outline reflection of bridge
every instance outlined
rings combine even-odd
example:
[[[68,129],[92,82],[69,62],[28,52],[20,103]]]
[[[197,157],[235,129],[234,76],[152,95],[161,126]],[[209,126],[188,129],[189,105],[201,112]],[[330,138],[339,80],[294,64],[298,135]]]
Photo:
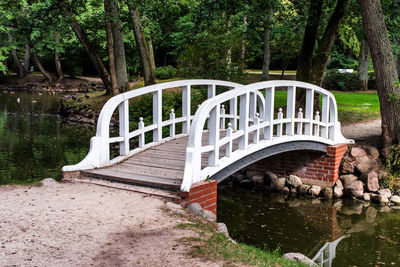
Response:
[[[64,176],[87,176],[181,191],[183,204],[196,201],[204,207],[216,211],[216,182],[203,183],[209,177],[221,181],[236,171],[260,159],[287,151],[300,150],[312,150],[328,152],[328,156],[323,160],[319,159],[311,167],[310,172],[319,172],[322,180],[333,183],[337,178],[340,160],[346,149],[345,144],[353,142],[344,138],[340,130],[335,99],[331,93],[319,87],[307,83],[292,81],[273,81],[256,83],[245,86],[235,83],[211,80],[185,80],[149,86],[114,96],[103,107],[98,121],[96,136],[91,138],[89,154],[77,165],[63,167]],[[146,126],[142,117],[134,121],[129,115],[129,105],[143,95],[151,95],[153,110],[151,118],[152,123]],[[175,110],[163,106],[163,91],[178,89],[182,91],[182,105]],[[110,124],[112,117],[118,115],[119,123],[119,136],[110,137]],[[199,105],[195,113],[192,99],[196,96],[200,96],[203,89],[207,90],[208,99]],[[286,95],[286,106],[283,110],[275,97],[277,88],[283,92],[278,95]],[[110,159],[110,147],[114,144],[119,144],[119,156]],[[297,105],[303,107],[296,110],[296,93],[305,94],[305,103]],[[322,107],[320,111],[313,110],[315,99],[322,99]],[[130,126],[137,123],[138,127],[134,129]],[[221,89],[225,92],[216,94]],[[147,134],[153,135],[151,140]],[[118,108],[118,114],[113,114]]]
[[[343,239],[348,237],[348,235],[344,235],[334,241],[330,242],[326,242],[316,254],[312,259],[314,262],[318,263],[319,266],[324,267],[331,267],[332,265],[333,260],[336,256],[336,248],[340,241]]]

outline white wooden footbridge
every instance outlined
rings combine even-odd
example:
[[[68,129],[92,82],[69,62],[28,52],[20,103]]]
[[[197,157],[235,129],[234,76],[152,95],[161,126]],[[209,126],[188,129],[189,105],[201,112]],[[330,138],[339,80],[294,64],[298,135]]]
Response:
[[[79,172],[80,176],[91,177],[171,189],[176,191],[189,192],[194,184],[204,181],[209,178],[221,181],[236,171],[262,158],[287,151],[307,149],[326,152],[326,146],[353,142],[343,137],[338,119],[336,100],[330,92],[312,84],[294,81],[271,81],[255,83],[246,86],[231,82],[212,80],[184,80],[149,86],[134,90],[112,97],[103,107],[98,120],[96,136],[91,138],[89,153],[79,164],[63,167],[63,173]],[[152,124],[145,125],[142,118],[138,119],[138,127],[132,130],[128,104],[146,94],[152,94],[153,107]],[[174,90],[182,93],[182,109],[170,110],[163,106],[163,93]],[[112,138],[110,134],[110,125],[113,114],[118,115],[119,125],[119,135]],[[202,91],[209,98],[198,106],[192,103],[193,95]],[[109,147],[113,144],[119,144],[119,156],[111,159]],[[301,109],[296,103],[296,96],[305,89],[305,102]],[[318,97],[321,101],[319,110],[314,110],[314,101]],[[281,108],[280,98],[286,100]],[[149,132],[153,138],[148,138]]]

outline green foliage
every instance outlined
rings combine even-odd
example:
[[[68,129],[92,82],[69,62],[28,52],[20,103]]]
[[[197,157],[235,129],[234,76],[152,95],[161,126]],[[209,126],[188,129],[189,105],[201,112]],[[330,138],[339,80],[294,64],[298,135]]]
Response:
[[[400,174],[400,144],[398,144],[390,147],[389,153],[387,157],[386,158],[386,166],[389,172],[396,176],[399,176]]]
[[[155,74],[156,78],[163,79],[169,79],[175,76],[177,72],[177,69],[170,65],[163,67],[159,67],[155,69]]]
[[[344,91],[359,91],[359,83],[358,78],[356,72],[350,73],[340,73],[336,70],[330,70],[325,74],[322,87],[329,90]],[[369,73],[368,87],[370,90],[374,90],[377,88],[374,73]]]

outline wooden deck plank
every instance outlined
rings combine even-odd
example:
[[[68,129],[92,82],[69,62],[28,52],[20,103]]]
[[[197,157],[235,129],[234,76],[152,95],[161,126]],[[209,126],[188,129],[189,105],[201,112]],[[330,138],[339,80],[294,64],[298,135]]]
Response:
[[[176,170],[184,170],[184,164],[177,165],[182,162],[180,161],[176,161],[168,162],[166,163],[159,160],[156,160],[148,158],[147,160],[142,160],[135,158],[130,159],[132,160],[122,162],[121,165],[131,166],[133,167],[137,166],[141,166],[153,168],[162,168]]]
[[[161,168],[153,168],[136,165],[134,168],[129,165],[125,165],[119,164],[104,169],[106,170],[120,172],[126,173],[130,173],[140,175],[145,175],[163,178],[170,179],[178,179],[182,180],[183,178],[183,170],[181,171],[174,170]]]

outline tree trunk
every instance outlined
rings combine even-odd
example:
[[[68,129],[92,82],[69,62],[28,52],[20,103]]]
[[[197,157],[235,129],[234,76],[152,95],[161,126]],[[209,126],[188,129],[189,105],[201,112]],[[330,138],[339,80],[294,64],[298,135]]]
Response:
[[[56,47],[54,51],[54,55],[55,65],[58,76],[58,80],[62,80],[64,77],[63,73],[59,56],[57,49],[57,45],[58,45],[60,41],[59,36],[57,32],[55,32],[55,37]]]
[[[152,71],[151,62],[149,53],[141,23],[138,8],[134,9],[131,5],[128,5],[131,15],[134,28],[134,33],[136,44],[138,51],[140,59],[144,74],[144,79],[145,85],[151,85],[156,83],[154,71]]]
[[[13,48],[11,49],[13,60],[13,61],[17,74],[18,77],[20,78],[24,77],[24,70],[22,65],[20,62],[15,48]],[[11,33],[8,33],[8,39],[12,46],[13,46],[14,40],[13,35],[12,37]]]
[[[36,52],[37,51],[33,52],[33,56],[36,64],[43,76],[47,79],[49,83],[53,83],[54,81],[51,74],[44,68],[39,59]]]
[[[119,92],[123,92],[127,91],[128,87],[129,87],[127,69],[126,68],[126,61],[124,45],[122,31],[121,21],[119,17],[119,13],[118,2],[117,0],[106,0],[109,1],[112,21],[111,22],[112,29],[113,45],[115,60],[115,66],[118,86]]]
[[[25,73],[29,74],[30,72],[30,48],[28,40],[28,38],[26,38],[25,45],[25,50],[24,63],[24,67],[23,65]]]
[[[398,53],[396,57],[396,66],[397,72],[399,76],[400,79],[400,53]],[[395,37],[393,37],[393,40],[396,46],[400,46],[400,41]]]
[[[363,24],[370,50],[375,72],[380,103],[382,123],[383,153],[386,156],[391,145],[399,143],[400,139],[400,88],[395,86],[395,82],[398,78],[393,55],[382,11],[380,0],[358,0],[361,10]]]
[[[151,65],[152,71],[154,72],[156,67],[155,62],[154,51],[152,41],[152,39],[149,39],[149,53]]]
[[[241,46],[240,62],[239,69],[241,73],[243,73],[245,64],[246,46],[246,40],[247,22],[247,16],[245,16],[243,20],[243,25],[244,29],[243,38]]]
[[[369,49],[368,44],[366,40],[362,40],[361,42],[360,51],[357,74],[359,82],[359,86],[360,90],[364,91],[368,90],[368,67]]]
[[[310,77],[310,72],[312,65],[312,59],[315,46],[317,40],[317,36],[320,19],[322,12],[322,8],[323,0],[317,0],[313,1],[310,1],[310,7],[309,7],[307,23],[305,29],[302,46],[300,53],[299,58],[296,75],[296,80],[301,81],[309,81]]]
[[[310,78],[309,82],[322,87],[322,84],[324,73],[329,62],[329,60],[336,37],[338,33],[339,27],[342,20],[349,5],[350,0],[338,0],[334,11],[329,21],[321,40],[318,43],[318,47],[314,57],[312,59],[312,66],[310,74]]]
[[[61,9],[66,16],[70,18],[71,27],[75,33],[76,37],[78,38],[85,49],[92,63],[96,69],[106,89],[111,90],[111,83],[110,76],[107,70],[101,60],[92,44],[90,42],[86,34],[79,24],[78,22],[71,12],[65,7],[64,1],[60,1],[60,5]]]
[[[110,8],[110,3],[114,0],[105,0],[104,3],[104,8],[106,12],[106,40],[108,53],[109,61],[109,70],[111,81],[111,90],[106,90],[107,95],[111,94],[115,95],[119,94],[117,77],[116,70],[115,58],[114,51],[113,41],[112,22],[108,20],[112,16]]]
[[[263,37],[264,51],[263,59],[262,74],[262,81],[266,81],[270,79],[269,73],[270,69],[269,70],[270,64],[270,25],[273,18],[273,10],[272,6],[269,0],[268,5],[268,19],[267,23],[264,23],[264,33]]]

